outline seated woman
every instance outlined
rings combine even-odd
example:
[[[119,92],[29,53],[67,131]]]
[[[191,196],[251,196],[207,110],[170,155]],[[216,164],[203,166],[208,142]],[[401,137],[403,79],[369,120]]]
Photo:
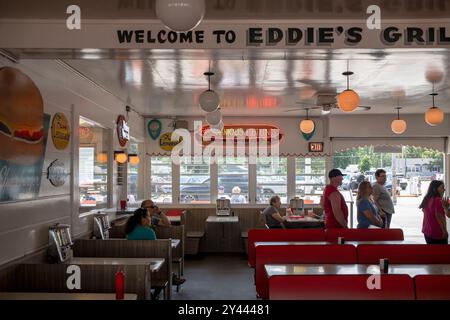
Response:
[[[358,223],[357,228],[368,228],[372,226],[383,228],[383,222],[380,216],[376,207],[370,198],[373,192],[372,186],[369,181],[364,181],[359,184],[358,189],[356,205],[357,203],[357,217]]]
[[[128,220],[126,224],[126,238],[129,240],[156,240],[156,235],[154,231],[151,227],[151,217],[147,210],[148,209],[140,208],[135,210],[133,215]]]
[[[284,224],[285,218],[280,215],[279,210],[281,207],[281,201],[279,196],[273,196],[270,200],[270,206],[265,209],[262,213],[265,217],[266,221],[266,225],[270,228],[285,228]]]
[[[126,224],[126,240],[156,240],[156,235],[154,231],[151,227],[152,223],[152,219],[150,214],[146,208],[140,208],[135,210],[133,215],[128,220]],[[172,281],[174,285],[180,285],[186,281],[184,278],[179,278],[176,274],[172,274]],[[155,292],[155,296],[159,296],[160,290],[159,292]]]

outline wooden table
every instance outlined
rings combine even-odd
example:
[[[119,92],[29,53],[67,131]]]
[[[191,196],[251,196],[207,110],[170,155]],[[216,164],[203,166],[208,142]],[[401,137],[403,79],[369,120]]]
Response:
[[[92,257],[74,257],[65,264],[84,265],[149,265],[151,273],[159,271],[165,262],[165,258],[114,258]]]
[[[265,266],[265,270],[268,277],[276,275],[337,275],[341,274],[346,275],[363,275],[380,274],[380,270],[379,265],[359,264],[306,264],[270,264]],[[422,264],[390,264],[388,274],[406,274],[412,277],[419,275],[450,275],[450,264],[432,264],[428,265]]]
[[[207,220],[205,221],[208,223],[238,223],[239,221],[239,220],[238,216],[208,216]]]
[[[324,220],[320,220],[312,217],[306,216],[287,216],[285,221],[284,223],[287,229],[288,228],[324,228],[325,224]]]
[[[75,293],[37,292],[0,292],[0,300],[116,300],[116,296],[115,293]],[[137,300],[137,295],[135,294],[126,293],[123,300]]]

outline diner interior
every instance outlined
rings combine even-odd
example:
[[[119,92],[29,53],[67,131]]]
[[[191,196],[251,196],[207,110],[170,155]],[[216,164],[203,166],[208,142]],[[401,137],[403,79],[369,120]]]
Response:
[[[450,245],[428,244],[422,232],[424,214],[419,206],[433,181],[440,180],[450,189],[450,47],[450,3],[443,1],[389,2],[371,1],[382,9],[382,25],[421,26],[429,36],[428,43],[390,46],[375,37],[359,46],[310,44],[298,48],[284,44],[247,45],[243,30],[261,26],[260,38],[270,37],[269,26],[283,31],[289,27],[354,25],[366,27],[366,2],[322,1],[206,1],[205,15],[194,30],[231,29],[245,40],[234,45],[219,44],[180,43],[180,37],[172,43],[115,43],[116,28],[135,30],[148,23],[145,41],[158,40],[155,30],[168,30],[155,12],[155,1],[81,1],[81,30],[66,30],[69,1],[0,1],[0,299],[87,300],[377,300],[450,300]],[[375,184],[375,169],[385,169],[389,195],[394,199],[395,211],[389,228],[358,228],[358,184],[365,180]],[[333,168],[345,174],[338,191],[348,209],[347,228],[326,227],[325,192]],[[154,241],[129,237],[130,220],[146,211],[157,212],[150,223]],[[283,228],[272,228],[265,212],[277,195]],[[429,34],[442,38],[434,43]],[[252,149],[252,141],[257,145],[266,149]]]

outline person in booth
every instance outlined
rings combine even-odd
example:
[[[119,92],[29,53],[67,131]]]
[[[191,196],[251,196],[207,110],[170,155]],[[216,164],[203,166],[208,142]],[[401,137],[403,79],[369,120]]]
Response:
[[[270,198],[270,206],[266,208],[263,212],[263,214],[265,217],[267,226],[270,228],[285,228],[284,223],[284,219],[285,218],[280,215],[279,210],[281,206],[281,200],[279,196],[276,195]]]
[[[357,217],[358,223],[357,228],[368,228],[371,226],[382,228],[384,224],[378,212],[378,210],[370,198],[373,192],[372,184],[368,181],[364,181],[359,184],[356,202],[357,208]]]
[[[133,212],[135,213],[127,221],[125,230],[126,232],[126,240],[157,240],[156,235],[154,231],[151,227],[152,223],[152,217],[147,208],[139,208]],[[184,283],[186,279],[178,277],[174,272],[172,275],[172,283],[175,285],[180,285]],[[154,292],[154,297],[158,297],[161,291],[161,290]]]
[[[325,224],[326,228],[347,228],[348,218],[348,208],[345,201],[343,195],[339,192],[338,187],[342,185],[343,177],[344,176],[340,170],[336,169],[332,169],[328,175],[330,182],[325,188],[323,194],[323,206],[325,213]]]
[[[170,226],[171,224],[169,220],[165,214],[161,212],[161,210],[154,204],[152,200],[147,199],[147,200],[142,201],[141,206],[141,208],[143,208],[147,210],[151,218],[151,226]]]
[[[430,184],[428,190],[419,207],[423,212],[423,225],[422,230],[427,244],[448,244],[448,233],[446,223],[446,216],[450,219],[449,203],[449,199],[443,196],[445,190],[445,186],[443,182],[438,180],[433,180]]]

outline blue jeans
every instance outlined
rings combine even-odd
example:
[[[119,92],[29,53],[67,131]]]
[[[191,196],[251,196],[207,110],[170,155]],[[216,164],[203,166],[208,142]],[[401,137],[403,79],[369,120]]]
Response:
[[[389,229],[390,227],[392,216],[393,215],[389,213],[385,213],[385,218],[383,218],[384,226],[384,228]]]

